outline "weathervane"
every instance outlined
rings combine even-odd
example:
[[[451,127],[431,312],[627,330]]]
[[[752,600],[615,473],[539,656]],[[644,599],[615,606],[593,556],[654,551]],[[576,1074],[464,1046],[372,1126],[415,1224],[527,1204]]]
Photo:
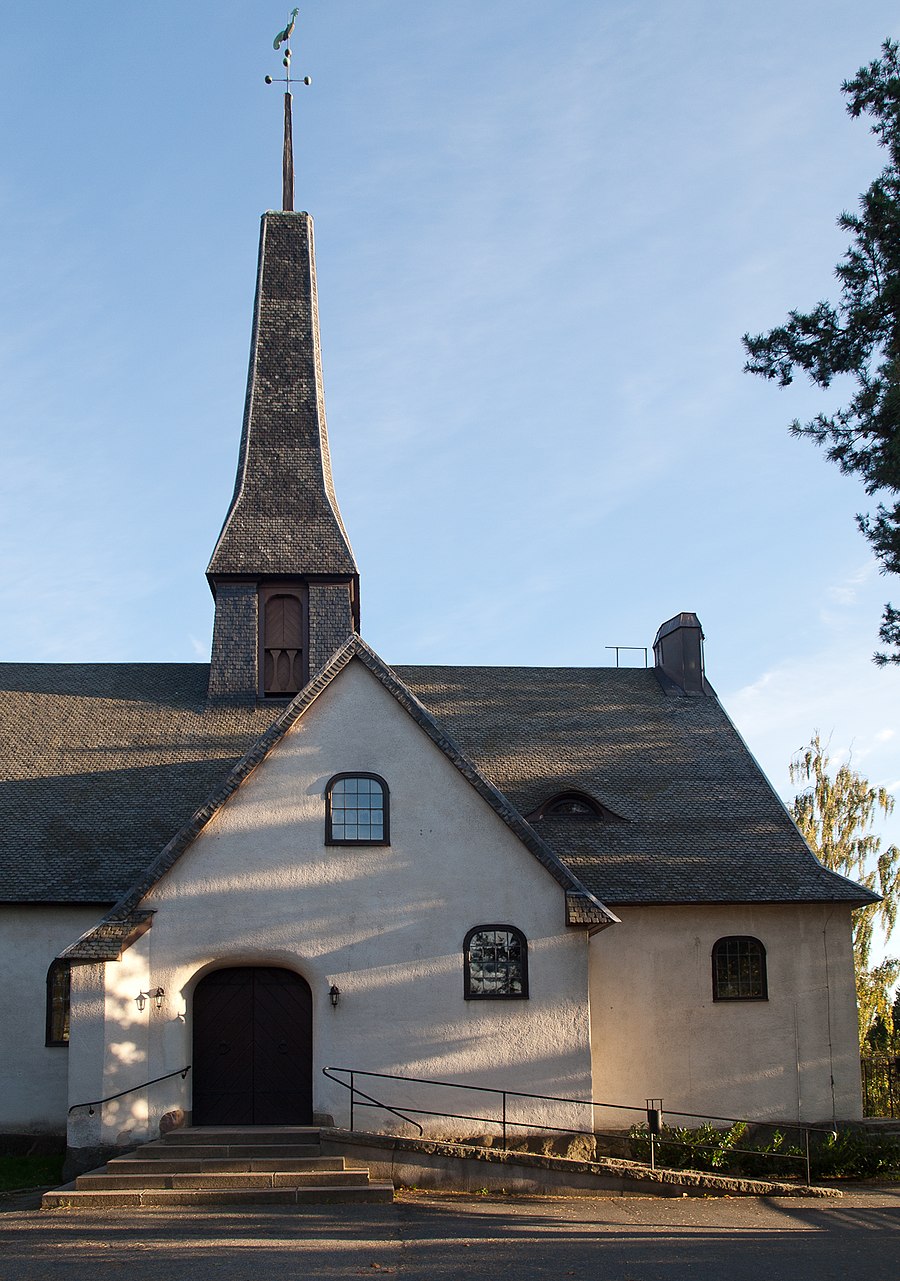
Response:
[[[292,127],[292,103],[290,67],[292,55],[290,42],[299,10],[294,7],[284,29],[277,34],[273,42],[273,48],[278,52],[284,44],[282,63],[286,73],[284,77],[278,78],[278,82],[286,84],[284,99],[283,189],[282,208],[286,211],[294,211],[294,177]],[[271,84],[276,81],[271,75],[265,75],[265,84]],[[311,77],[305,76],[300,83],[309,86],[312,82]]]

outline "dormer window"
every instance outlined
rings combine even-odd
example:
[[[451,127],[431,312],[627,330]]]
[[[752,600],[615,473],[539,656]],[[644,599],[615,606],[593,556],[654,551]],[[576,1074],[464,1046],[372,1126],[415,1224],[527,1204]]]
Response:
[[[549,798],[527,816],[529,822],[538,821],[542,819],[559,819],[579,821],[594,821],[598,820],[615,821],[623,821],[619,816],[584,793],[574,790],[556,794]]]
[[[263,589],[260,595],[262,692],[267,697],[292,697],[305,685],[307,677],[307,617],[305,592],[273,587]]]

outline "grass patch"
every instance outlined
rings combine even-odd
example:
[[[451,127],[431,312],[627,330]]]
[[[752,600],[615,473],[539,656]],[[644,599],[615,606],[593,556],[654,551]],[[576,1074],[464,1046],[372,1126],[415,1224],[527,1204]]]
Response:
[[[58,1185],[62,1178],[63,1154],[44,1156],[9,1155],[0,1157],[0,1192],[6,1192],[29,1188]]]

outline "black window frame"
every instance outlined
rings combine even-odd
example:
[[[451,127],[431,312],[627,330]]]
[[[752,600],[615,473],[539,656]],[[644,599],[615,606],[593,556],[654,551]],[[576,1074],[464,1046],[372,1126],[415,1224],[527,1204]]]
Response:
[[[755,1001],[768,1001],[767,954],[763,942],[754,936],[733,935],[720,937],[713,945],[711,952],[712,978],[712,994],[714,1002]],[[731,993],[723,991],[724,985],[736,983],[739,988],[745,986],[752,990]],[[758,976],[755,981],[749,965],[754,956],[758,962]],[[738,968],[736,978],[729,976],[726,968],[730,962]],[[734,952],[734,945],[750,945],[742,956],[740,951]],[[728,948],[733,950],[731,956],[725,955]],[[741,971],[747,962],[746,975]]]
[[[384,778],[377,774],[365,771],[345,771],[330,777],[325,789],[325,845],[330,846],[369,846],[376,847],[390,845],[390,794],[388,786]],[[382,812],[382,837],[349,838],[337,837],[333,834],[332,813],[332,792],[335,784],[346,779],[366,779],[376,782],[381,788],[383,805]]]
[[[488,923],[475,925],[466,933],[463,945],[464,975],[464,1000],[497,1000],[504,1001],[529,999],[528,949],[527,937],[522,930],[507,923]],[[521,992],[478,992],[472,990],[471,963],[471,941],[477,934],[489,931],[501,931],[512,935],[518,939],[520,947],[521,967]]]
[[[51,1048],[69,1048],[69,1028],[71,1001],[71,963],[57,958],[53,960],[48,968],[46,978],[45,1030],[45,1046]],[[56,984],[57,975],[65,975],[62,993],[58,991]]]

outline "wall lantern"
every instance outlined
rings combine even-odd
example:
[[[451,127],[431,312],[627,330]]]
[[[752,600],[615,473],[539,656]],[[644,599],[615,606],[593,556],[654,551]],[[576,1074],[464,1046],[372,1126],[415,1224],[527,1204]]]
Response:
[[[152,992],[140,992],[135,999],[138,1011],[141,1012],[145,1009],[148,998],[154,1000],[157,1009],[161,1009],[165,993],[163,987],[159,986]]]
[[[341,993],[339,988],[336,984],[332,984],[329,990],[329,996],[331,1004],[333,1008],[337,1007],[340,999]]]

